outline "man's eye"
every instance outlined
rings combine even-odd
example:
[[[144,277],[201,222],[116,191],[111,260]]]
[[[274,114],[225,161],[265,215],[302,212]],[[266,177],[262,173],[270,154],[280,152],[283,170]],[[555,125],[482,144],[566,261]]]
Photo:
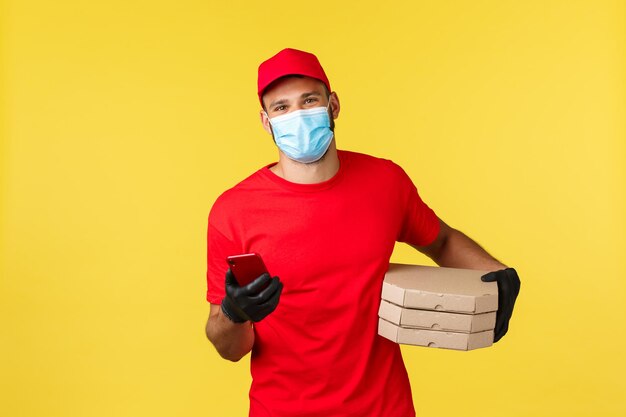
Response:
[[[306,98],[304,102],[306,103],[304,104],[308,104],[312,103],[317,102],[317,99],[315,98]]]
[[[282,105],[280,106],[278,106],[273,109],[275,111],[281,111],[285,110],[286,106]]]

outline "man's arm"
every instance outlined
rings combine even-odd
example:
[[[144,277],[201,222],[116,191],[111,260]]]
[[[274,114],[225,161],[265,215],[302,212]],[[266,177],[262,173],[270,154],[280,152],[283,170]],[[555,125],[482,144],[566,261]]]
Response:
[[[248,321],[241,323],[235,323],[226,317],[223,313],[220,304],[211,304],[209,317],[205,329],[207,337],[215,347],[222,358],[236,362],[250,352],[254,343],[254,334],[252,322]]]
[[[429,257],[440,266],[445,267],[472,269],[490,271],[505,269],[506,266],[491,256],[479,245],[470,238],[461,232],[449,226],[440,219],[440,230],[438,236],[432,244],[420,247],[412,246]]]
[[[434,242],[428,246],[415,248],[428,256],[441,266],[446,267],[472,269],[491,271],[481,277],[482,281],[489,282],[497,282],[498,288],[498,308],[494,333],[494,343],[499,341],[507,332],[510,319],[512,315],[515,302],[519,292],[521,283],[516,271],[512,268],[508,268],[490,255],[474,241],[459,231],[450,227],[440,220],[440,231]]]
[[[272,277],[266,272],[251,282],[243,286],[239,286],[231,270],[228,268],[225,279],[225,296],[220,305],[212,304],[205,331],[208,338],[216,348],[218,352],[223,358],[233,361],[238,361],[252,349],[255,337],[252,323],[260,321],[275,310],[278,304],[283,286],[278,277]]]

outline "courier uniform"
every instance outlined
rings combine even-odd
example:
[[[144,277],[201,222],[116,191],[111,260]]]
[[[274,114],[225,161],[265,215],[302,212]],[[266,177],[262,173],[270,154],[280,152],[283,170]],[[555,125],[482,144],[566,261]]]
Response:
[[[352,152],[338,151],[340,169],[329,181],[313,184],[291,183],[271,172],[268,165],[219,196],[209,214],[208,239],[207,301],[219,305],[224,297],[224,277],[228,266],[225,260],[228,255],[255,252],[261,255],[271,275],[278,276],[285,285],[276,311],[254,324],[255,342],[251,355],[250,416],[366,416],[405,417],[414,415],[410,385],[398,345],[377,335],[377,314],[383,280],[396,240],[421,247],[432,243],[439,232],[439,220],[433,211],[421,200],[413,183],[402,169],[391,161]]]

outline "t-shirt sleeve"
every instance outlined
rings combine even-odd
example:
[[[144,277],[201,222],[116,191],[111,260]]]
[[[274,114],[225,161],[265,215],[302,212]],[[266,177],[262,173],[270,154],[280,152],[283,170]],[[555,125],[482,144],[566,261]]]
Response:
[[[434,212],[420,197],[416,187],[406,173],[402,171],[403,176],[401,183],[404,187],[403,191],[405,198],[402,227],[399,234],[398,241],[407,243],[416,246],[426,246],[434,242],[440,230],[440,225],[438,217]]]
[[[211,222],[211,218],[209,218],[207,234],[207,272],[206,276],[207,282],[207,287],[206,300],[212,304],[220,304],[225,295],[225,274],[228,268],[226,261],[227,256],[240,253],[238,246],[230,239],[217,229]]]

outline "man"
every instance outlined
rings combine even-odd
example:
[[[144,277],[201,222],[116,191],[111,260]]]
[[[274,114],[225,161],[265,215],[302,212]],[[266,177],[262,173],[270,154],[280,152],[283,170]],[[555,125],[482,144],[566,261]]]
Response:
[[[377,335],[377,315],[383,279],[396,241],[407,242],[442,266],[491,270],[482,280],[498,282],[500,302],[494,340],[498,341],[506,332],[520,284],[516,272],[500,263],[464,234],[448,226],[423,202],[411,180],[399,166],[390,161],[356,153],[336,150],[334,123],[340,112],[340,103],[315,55],[287,48],[259,65],[258,93],[262,108],[260,120],[279,148],[279,161],[259,170],[218,198],[209,214],[208,243],[207,300],[212,304],[205,332],[221,356],[235,362],[251,351],[250,416],[415,416],[409,382],[398,345]],[[228,255],[259,252],[273,277],[266,273],[247,285],[239,286],[224,260]]]

